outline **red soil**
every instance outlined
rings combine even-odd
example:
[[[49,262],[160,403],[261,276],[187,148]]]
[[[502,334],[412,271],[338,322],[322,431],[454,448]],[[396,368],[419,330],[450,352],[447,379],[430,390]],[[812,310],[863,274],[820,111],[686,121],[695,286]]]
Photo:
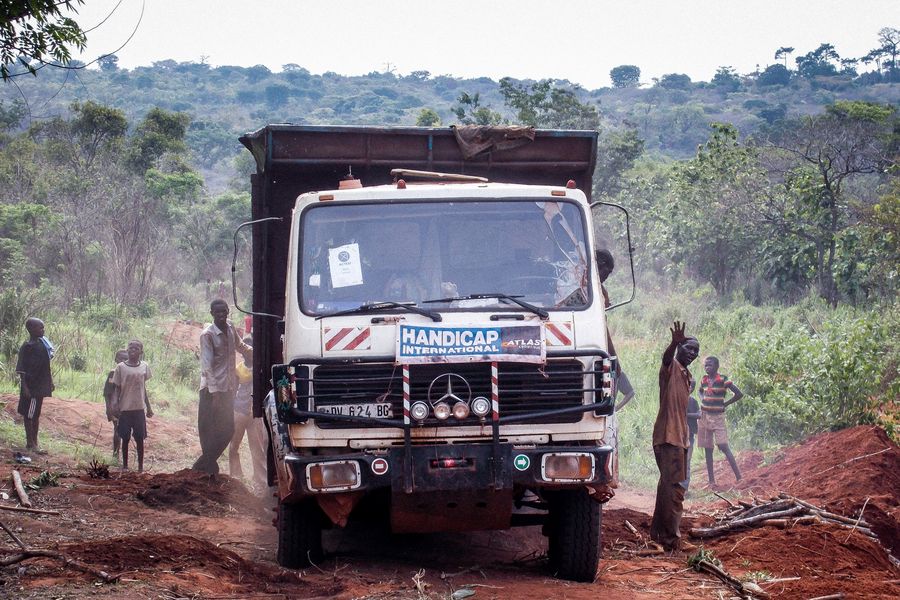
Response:
[[[785,449],[774,463],[745,471],[743,480],[737,484],[736,488],[764,497],[779,490],[847,516],[856,518],[865,505],[863,518],[870,523],[883,544],[895,554],[900,554],[900,447],[889,438],[883,429],[873,426],[859,426],[840,431],[819,434],[799,445]]]

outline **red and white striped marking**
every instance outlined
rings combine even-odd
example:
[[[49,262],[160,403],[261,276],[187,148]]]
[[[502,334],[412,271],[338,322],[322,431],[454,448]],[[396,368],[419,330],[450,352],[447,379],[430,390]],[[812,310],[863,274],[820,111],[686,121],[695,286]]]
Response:
[[[367,327],[355,327],[331,328],[325,327],[323,339],[325,351],[367,350],[371,349],[371,328]]]
[[[403,393],[403,416],[405,425],[410,425],[410,386],[409,365],[405,363],[402,367]]]
[[[545,332],[546,346],[551,347],[565,347],[573,345],[573,326],[571,322],[565,322],[557,323],[549,322],[545,324]]]
[[[497,421],[499,420],[499,396],[498,373],[498,362],[491,362],[491,379],[492,401],[492,420]]]

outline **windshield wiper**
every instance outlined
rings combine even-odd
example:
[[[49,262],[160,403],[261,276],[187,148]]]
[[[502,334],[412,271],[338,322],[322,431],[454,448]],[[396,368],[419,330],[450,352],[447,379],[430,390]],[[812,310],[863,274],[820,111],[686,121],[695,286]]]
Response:
[[[496,299],[509,301],[516,304],[521,307],[536,314],[543,319],[549,318],[549,312],[544,309],[527,302],[520,300],[521,295],[511,295],[500,293],[482,293],[480,294],[471,294],[463,296],[429,300],[424,301],[423,303],[446,303],[465,300],[490,299]]]
[[[415,303],[404,303],[389,301],[363,304],[354,308],[338,311],[317,316],[316,320],[330,317],[373,312],[394,308],[398,308],[427,317],[436,322],[442,321],[442,316],[437,312],[417,307]]]

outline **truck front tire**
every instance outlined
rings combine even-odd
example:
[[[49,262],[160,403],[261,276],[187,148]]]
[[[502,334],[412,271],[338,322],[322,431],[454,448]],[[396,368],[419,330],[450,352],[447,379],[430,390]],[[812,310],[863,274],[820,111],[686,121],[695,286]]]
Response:
[[[551,568],[557,577],[578,582],[593,582],[597,575],[601,551],[601,504],[592,499],[585,490],[567,490],[555,493],[550,501],[549,524],[548,537],[549,541],[548,554]]]
[[[308,499],[298,503],[287,504],[279,501],[277,526],[278,534],[277,562],[281,566],[294,569],[308,566],[322,559],[322,514],[315,500]]]

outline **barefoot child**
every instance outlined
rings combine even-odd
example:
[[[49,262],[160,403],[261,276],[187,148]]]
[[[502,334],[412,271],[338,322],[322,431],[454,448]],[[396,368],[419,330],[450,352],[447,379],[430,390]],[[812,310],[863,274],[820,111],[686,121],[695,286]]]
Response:
[[[725,418],[725,408],[741,399],[744,395],[739,388],[725,376],[718,373],[719,365],[719,359],[714,356],[708,356],[703,363],[706,374],[701,380],[700,388],[701,406],[701,417],[698,430],[698,446],[704,448],[709,482],[710,487],[716,485],[713,467],[713,451],[714,443],[724,453],[737,480],[741,480],[741,473],[728,444],[728,437]],[[727,390],[732,392],[732,397],[726,400]]]
[[[113,375],[112,381],[117,387],[119,415],[118,430],[121,441],[123,469],[128,469],[128,450],[130,439],[133,434],[136,444],[139,473],[143,471],[144,441],[147,436],[146,417],[152,417],[153,415],[146,389],[146,382],[151,376],[149,366],[142,360],[143,346],[139,340],[131,340],[127,347],[128,360],[117,365]]]
[[[113,454],[118,461],[119,457],[121,439],[118,433],[118,425],[120,409],[117,405],[118,397],[116,396],[117,388],[113,381],[113,376],[116,370],[114,369],[109,372],[104,384],[103,393],[106,409],[107,420],[113,424]],[[128,360],[128,354],[127,350],[121,349],[115,353],[114,362],[117,365]]]

